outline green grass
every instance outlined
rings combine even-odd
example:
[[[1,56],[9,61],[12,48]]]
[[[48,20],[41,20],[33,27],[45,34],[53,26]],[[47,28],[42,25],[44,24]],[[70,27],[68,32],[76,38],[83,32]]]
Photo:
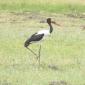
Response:
[[[43,0],[38,1],[40,0],[31,1],[29,0],[23,0],[25,1],[21,0],[22,1],[18,0],[17,1],[11,0],[12,1],[8,0],[7,1],[3,0],[3,1],[0,0],[0,11],[3,12],[25,12],[29,11],[34,12],[39,12],[43,11],[48,12],[76,12],[74,11],[79,12],[85,12],[84,7],[85,9],[85,6],[84,1],[79,1],[81,0],[75,1],[77,2],[73,1],[69,2],[68,0],[64,1],[60,1],[62,0],[58,1],[53,0],[55,1],[47,0],[43,2]]]
[[[1,20],[0,18],[0,84],[3,85],[7,84],[8,85],[49,85],[49,82],[54,81],[58,81],[62,80],[67,82],[68,84],[73,85],[84,85],[85,83],[85,31],[80,28],[82,27],[79,27],[85,23],[82,19],[75,19],[64,16],[66,15],[60,14],[54,16],[54,14],[50,14],[44,15],[46,14],[39,15],[33,14],[36,16],[35,19],[30,19],[27,17],[33,16],[29,14],[31,13],[25,14],[27,15],[21,14],[5,13],[1,13],[0,16]],[[42,19],[43,18],[39,18],[40,16],[43,17],[45,17],[44,19],[46,19],[46,17],[53,17],[53,20],[54,18],[56,22],[58,20],[61,24],[62,22],[62,27],[58,27],[54,25],[54,30],[53,34],[44,41],[42,43],[41,62],[41,65],[39,69],[38,63],[35,58],[35,56],[30,53],[25,47],[24,49],[24,41],[33,33],[41,29],[48,28],[48,25],[39,23]],[[38,50],[38,44],[34,44],[29,47],[32,48],[36,53]],[[49,67],[49,65],[53,65],[57,67],[59,69],[55,70]]]

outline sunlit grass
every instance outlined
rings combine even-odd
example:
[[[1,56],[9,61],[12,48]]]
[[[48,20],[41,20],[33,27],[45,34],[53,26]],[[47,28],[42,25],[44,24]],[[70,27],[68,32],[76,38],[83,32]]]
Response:
[[[0,0],[0,11],[1,11],[5,12],[3,11],[10,12],[17,12],[15,11],[21,12],[28,11],[39,12],[43,11],[54,12],[68,12],[72,11],[83,12],[85,11],[84,9],[85,7],[85,3],[84,5],[85,1],[77,0],[79,1],[75,0],[77,1],[69,0],[64,1],[64,0],[63,1],[59,0],[51,0],[53,1],[49,0],[44,0],[46,1],[40,0],[34,0],[36,1],[28,0],[16,0],[18,1],[12,0],[11,1],[9,0],[5,1],[5,0],[2,1]]]
[[[84,24],[84,21],[79,19],[75,19],[67,17],[64,15],[63,14],[59,15],[56,14],[56,17],[52,16],[55,14],[52,14],[48,15],[42,14],[42,16],[37,14],[37,18],[36,16],[35,19],[31,19],[27,18],[30,17],[29,13],[25,15],[23,14],[19,14],[7,13],[3,13],[1,14],[0,15],[1,18],[0,23],[0,83],[1,85],[5,84],[12,85],[49,85],[49,82],[54,81],[58,81],[62,80],[67,82],[68,84],[75,85],[84,85],[85,83],[85,31],[80,28],[80,26]],[[48,28],[48,25],[44,23],[43,24],[39,23],[39,22],[43,19],[38,17],[44,17],[45,20],[47,16],[48,17],[53,17],[54,20],[59,23],[60,22],[62,23],[62,27],[58,27],[54,25],[54,30],[53,34],[44,41],[42,42],[41,61],[41,65],[39,69],[38,63],[35,58],[35,56],[30,53],[25,47],[24,49],[24,43],[27,38],[32,34],[37,31],[41,29]],[[38,50],[38,44],[34,44],[29,47],[32,48],[36,53]],[[56,66],[57,69],[56,70],[48,67],[50,66],[48,65],[52,65]]]

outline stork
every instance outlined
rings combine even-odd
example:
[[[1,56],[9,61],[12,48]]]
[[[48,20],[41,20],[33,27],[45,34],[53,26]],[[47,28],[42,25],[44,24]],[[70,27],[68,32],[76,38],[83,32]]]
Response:
[[[37,59],[39,59],[39,65],[40,63],[40,58],[41,48],[41,44],[39,50],[39,54],[37,55],[34,51],[27,47],[29,46],[29,45],[35,42],[39,42],[39,41],[43,40],[44,37],[51,34],[53,32],[53,28],[51,23],[53,23],[59,26],[61,26],[55,22],[50,19],[52,18],[47,18],[47,22],[49,26],[49,29],[47,30],[41,30],[37,32],[32,35],[31,36],[31,37],[26,40],[24,44],[24,46],[28,49],[36,56],[37,56]]]

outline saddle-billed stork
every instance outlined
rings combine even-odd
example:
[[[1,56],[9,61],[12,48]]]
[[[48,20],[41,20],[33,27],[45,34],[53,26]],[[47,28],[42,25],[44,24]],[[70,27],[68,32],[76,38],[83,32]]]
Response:
[[[39,60],[39,65],[40,63],[40,56],[41,48],[41,44],[39,50],[39,55],[38,55],[33,51],[29,48],[28,47],[29,45],[35,42],[40,41],[46,36],[51,34],[53,32],[53,28],[51,23],[55,24],[59,26],[60,26],[60,25],[56,23],[57,22],[51,20],[51,18],[47,18],[47,22],[49,26],[49,30],[42,30],[37,32],[32,35],[31,36],[31,37],[26,40],[24,44],[24,46],[28,49],[36,56],[37,56],[37,57]]]

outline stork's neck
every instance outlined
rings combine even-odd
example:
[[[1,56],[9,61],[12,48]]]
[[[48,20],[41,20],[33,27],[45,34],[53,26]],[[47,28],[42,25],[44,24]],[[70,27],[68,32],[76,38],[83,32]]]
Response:
[[[50,25],[49,23],[50,28],[49,32],[52,33],[53,29],[51,22]]]

